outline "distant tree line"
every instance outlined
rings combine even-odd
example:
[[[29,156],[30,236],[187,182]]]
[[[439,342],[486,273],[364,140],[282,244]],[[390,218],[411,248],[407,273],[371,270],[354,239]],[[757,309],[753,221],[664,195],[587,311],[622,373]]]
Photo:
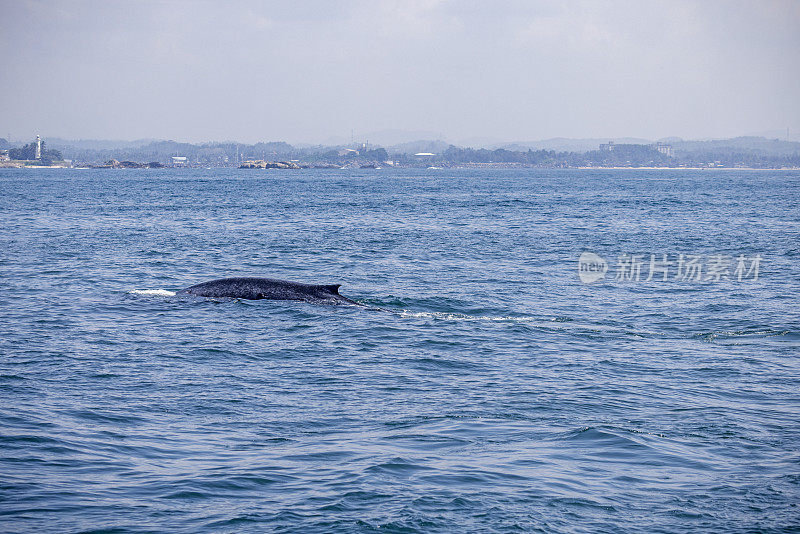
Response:
[[[36,160],[36,142],[31,142],[20,148],[13,148],[9,149],[9,158],[15,160]],[[56,161],[60,161],[63,159],[61,151],[55,150],[46,149],[45,141],[42,141],[41,157],[38,159],[45,165],[49,165]]]
[[[630,165],[645,166],[668,166],[675,163],[673,158],[662,153],[651,146],[638,144],[614,144],[612,150],[596,150],[587,152],[583,155],[586,166],[626,166]]]
[[[738,166],[758,168],[800,167],[800,153],[790,154],[770,154],[760,150],[709,148],[710,149],[676,150],[676,160],[687,166],[702,166],[711,163],[715,163],[727,166]]]
[[[793,154],[768,154],[758,150],[724,149],[684,151],[678,151],[672,156],[659,152],[654,146],[637,144],[615,144],[611,150],[594,150],[582,153],[574,152],[558,152],[550,150],[536,150],[518,151],[503,149],[476,149],[451,146],[441,153],[423,160],[408,154],[397,158],[401,163],[412,164],[423,161],[427,164],[446,165],[473,164],[503,164],[548,167],[582,167],[586,166],[617,167],[629,166],[634,167],[653,166],[657,167],[680,166],[694,167],[711,166],[769,168],[800,167],[800,150]]]
[[[486,149],[462,148],[451,145],[437,159],[443,163],[465,164],[470,163],[510,163],[540,166],[558,166],[568,159],[571,153],[560,153],[553,151],[543,150],[513,151],[501,148],[493,150]]]
[[[121,161],[156,162],[169,165],[173,156],[183,156],[192,164],[215,166],[237,166],[241,162],[247,160],[288,160],[302,158],[306,152],[284,142],[258,143],[251,145],[227,142],[196,144],[167,141],[157,141],[140,146],[111,149],[95,149],[68,147],[62,147],[73,160],[84,163],[99,163],[114,159]]]
[[[614,151],[591,151],[583,153],[569,152],[558,152],[551,150],[537,150],[517,151],[500,148],[492,150],[483,148],[479,149],[451,146],[441,153],[425,160],[431,163],[448,165],[469,164],[506,164],[545,167],[620,166],[669,165],[672,159],[647,145],[615,145]],[[420,160],[413,156],[404,156],[400,161],[410,163]]]

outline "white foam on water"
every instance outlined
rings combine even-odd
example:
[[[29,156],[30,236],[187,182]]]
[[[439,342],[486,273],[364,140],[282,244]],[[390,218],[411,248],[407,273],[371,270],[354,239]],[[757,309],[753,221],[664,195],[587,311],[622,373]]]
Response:
[[[573,331],[585,334],[623,333],[640,337],[657,337],[665,335],[660,332],[649,330],[634,330],[624,327],[593,324],[584,324],[561,320],[557,317],[547,318],[528,316],[504,316],[468,315],[460,313],[436,312],[415,312],[407,310],[403,310],[398,313],[402,317],[436,319],[454,321],[468,321],[514,323],[525,323],[550,330],[567,331]]]
[[[138,290],[136,289],[129,292],[131,294],[147,296],[157,296],[168,297],[175,296],[177,292],[161,289],[152,289]]]
[[[404,310],[399,313],[403,317],[426,318],[432,318],[449,320],[474,321],[489,321],[512,322],[530,322],[538,319],[531,317],[505,316],[473,316],[457,313],[435,312],[413,312]]]

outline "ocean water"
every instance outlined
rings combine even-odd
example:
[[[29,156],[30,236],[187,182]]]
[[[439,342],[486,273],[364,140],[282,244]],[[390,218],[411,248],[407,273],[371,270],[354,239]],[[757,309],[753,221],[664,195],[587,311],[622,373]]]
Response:
[[[800,527],[800,171],[462,170],[263,171],[259,170],[1,170],[0,182],[0,532],[786,532]],[[365,307],[323,305],[299,302],[181,299],[172,293],[191,284],[228,276],[263,276],[310,283],[342,283],[341,292]],[[605,278],[587,285],[579,278],[578,259],[584,251],[599,255],[610,266]],[[678,276],[679,255],[703,266],[701,280]],[[671,264],[648,281],[651,253]],[[727,270],[715,276],[710,263],[717,257],[732,258]],[[643,260],[639,279],[624,267],[638,264],[628,254]]]

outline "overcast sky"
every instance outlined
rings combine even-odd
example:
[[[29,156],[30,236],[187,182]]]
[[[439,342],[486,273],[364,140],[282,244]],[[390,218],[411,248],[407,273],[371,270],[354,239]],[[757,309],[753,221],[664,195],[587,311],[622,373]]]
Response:
[[[726,137],[772,130],[800,129],[800,0],[706,1],[435,1],[305,1],[263,2],[99,1],[95,2],[0,0],[0,137],[28,138],[36,134],[72,138],[210,140],[321,142],[359,138],[380,130],[407,130],[435,134],[453,142],[472,140],[524,141],[556,137]]]

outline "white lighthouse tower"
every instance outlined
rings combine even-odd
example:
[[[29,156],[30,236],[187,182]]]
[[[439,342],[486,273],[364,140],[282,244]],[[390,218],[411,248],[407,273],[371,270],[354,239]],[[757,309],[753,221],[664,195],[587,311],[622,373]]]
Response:
[[[42,141],[39,135],[37,135],[36,140],[35,160],[36,159],[41,159],[42,155]]]

